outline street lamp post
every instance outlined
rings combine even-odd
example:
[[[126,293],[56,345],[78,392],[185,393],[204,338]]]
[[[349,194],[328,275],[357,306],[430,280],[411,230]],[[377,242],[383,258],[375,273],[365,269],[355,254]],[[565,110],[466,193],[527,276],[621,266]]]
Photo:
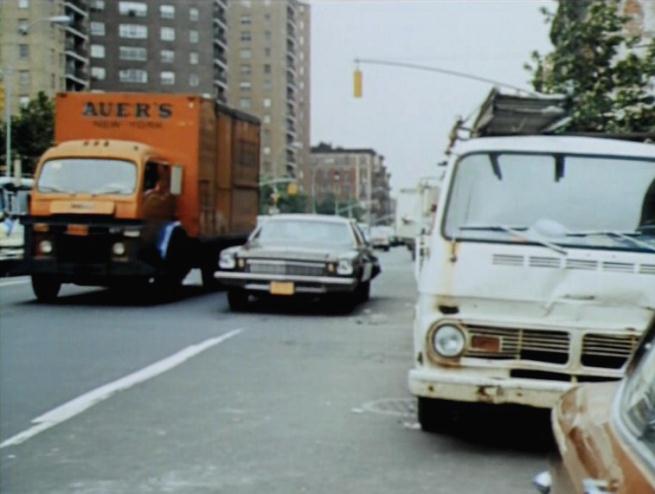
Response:
[[[12,89],[13,77],[14,69],[11,65],[7,65],[3,72],[3,77],[5,81],[5,110],[6,142],[6,153],[5,157],[6,169],[6,176],[11,178],[11,157],[12,151],[11,126],[12,104]],[[66,15],[59,15],[38,19],[24,26],[19,27],[18,32],[21,36],[29,35],[29,31],[32,26],[40,22],[48,22],[57,25],[67,25],[71,22],[72,18]]]

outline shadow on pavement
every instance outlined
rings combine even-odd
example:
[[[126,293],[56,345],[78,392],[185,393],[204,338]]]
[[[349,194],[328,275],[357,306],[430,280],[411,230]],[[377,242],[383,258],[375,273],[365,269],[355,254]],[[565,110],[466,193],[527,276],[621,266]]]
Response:
[[[367,307],[367,303],[363,303],[357,304],[351,311],[349,308],[339,306],[334,300],[308,297],[271,297],[252,298],[246,310],[241,313],[246,314],[260,314],[294,316],[326,316],[343,317],[354,316],[358,314]],[[229,307],[226,311],[230,311]]]

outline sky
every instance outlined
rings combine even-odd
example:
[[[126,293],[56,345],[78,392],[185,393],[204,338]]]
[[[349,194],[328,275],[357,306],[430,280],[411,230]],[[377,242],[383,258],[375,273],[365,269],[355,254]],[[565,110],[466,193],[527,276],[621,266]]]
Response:
[[[534,49],[544,54],[552,49],[548,36],[549,29],[540,10],[543,6],[554,12],[557,3],[552,0],[310,0],[312,5],[311,100],[311,143],[325,142],[344,147],[372,148],[385,157],[385,162],[391,173],[392,194],[404,187],[413,187],[420,177],[437,175],[436,163],[443,161],[449,133],[457,117],[474,114],[493,87],[489,84],[428,72],[392,67],[360,64],[363,75],[363,99],[353,98],[354,59],[359,57],[425,65],[474,74],[530,90],[530,75],[523,67]]]

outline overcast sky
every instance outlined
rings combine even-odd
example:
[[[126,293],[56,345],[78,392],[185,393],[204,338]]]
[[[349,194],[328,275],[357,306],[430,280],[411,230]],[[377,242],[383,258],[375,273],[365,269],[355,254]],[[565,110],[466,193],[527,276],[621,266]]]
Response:
[[[492,87],[487,84],[444,75],[400,68],[362,65],[364,98],[354,100],[352,92],[353,59],[360,57],[422,64],[476,74],[530,90],[529,75],[522,67],[535,49],[543,53],[549,51],[548,28],[540,11],[541,6],[555,11],[556,2],[548,0],[312,0],[312,7],[312,145],[322,141],[345,147],[370,147],[384,155],[392,176],[393,189],[411,186],[422,176],[436,175],[435,164],[443,159],[450,129],[458,115],[468,116],[478,108]]]

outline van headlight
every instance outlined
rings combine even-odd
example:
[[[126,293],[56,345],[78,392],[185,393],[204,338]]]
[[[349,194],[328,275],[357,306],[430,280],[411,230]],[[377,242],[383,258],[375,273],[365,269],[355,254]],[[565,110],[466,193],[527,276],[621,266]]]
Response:
[[[440,357],[453,358],[462,354],[465,348],[466,342],[466,338],[462,330],[456,326],[451,324],[444,324],[436,329],[433,333],[432,340],[432,344],[435,351]]]
[[[353,274],[354,270],[352,261],[348,259],[341,259],[340,261],[339,259],[337,266],[336,271],[338,275],[349,275]]]

